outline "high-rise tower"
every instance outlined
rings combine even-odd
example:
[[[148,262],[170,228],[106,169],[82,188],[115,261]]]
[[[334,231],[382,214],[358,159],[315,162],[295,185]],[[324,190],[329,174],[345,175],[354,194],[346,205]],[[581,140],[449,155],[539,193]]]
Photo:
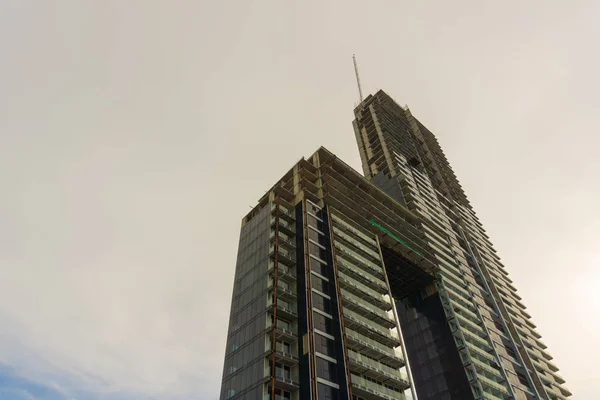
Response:
[[[323,147],[294,165],[259,201],[257,205],[242,221],[220,399],[255,400],[402,400],[411,398],[449,400],[488,399],[564,399],[570,395],[516,292],[475,215],[433,134],[382,91],[364,99],[355,111],[354,127],[363,165],[365,178]]]
[[[440,270],[437,282],[438,292],[432,296],[416,295],[397,303],[402,328],[418,394],[420,400],[448,398],[443,395],[446,387],[452,387],[453,376],[459,369],[467,379],[475,398],[563,399],[570,395],[557,369],[503,265],[471,207],[435,136],[413,116],[407,107],[401,107],[382,90],[368,97],[355,110],[354,128],[365,176],[418,216],[421,221],[420,229]],[[439,354],[458,351],[462,365],[457,366],[440,360]],[[428,328],[431,322],[445,319],[453,335],[448,339],[445,327],[439,331]],[[423,341],[432,334],[439,339],[429,345]]]

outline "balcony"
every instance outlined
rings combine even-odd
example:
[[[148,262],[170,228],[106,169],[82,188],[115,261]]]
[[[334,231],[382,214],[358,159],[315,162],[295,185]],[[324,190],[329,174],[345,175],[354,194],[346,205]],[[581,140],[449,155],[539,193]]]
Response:
[[[478,347],[484,351],[493,351],[493,348],[490,343],[486,340],[473,333],[467,329],[463,329],[462,331],[463,335],[468,342],[470,342]]]
[[[283,219],[288,221],[292,223],[295,222],[295,212],[288,210],[284,209],[286,208],[280,207],[279,211],[279,215],[280,219]]]
[[[441,272],[444,279],[450,279],[451,282],[459,286],[460,287],[466,287],[463,277],[458,275],[459,271],[457,271],[456,267],[450,267],[446,265],[441,265]]]
[[[449,296],[446,298],[450,301],[444,301],[444,304],[450,305],[455,312],[461,314],[465,318],[467,318],[470,322],[474,323],[479,327],[482,323],[475,311],[468,307],[470,304],[467,303],[459,297],[453,297]]]
[[[289,400],[289,398],[285,397],[284,396],[275,394],[273,398],[272,397],[270,393],[268,393],[264,395],[263,400]],[[292,398],[294,398],[293,395]]]
[[[337,215],[338,214],[333,213],[332,218],[335,223],[334,226],[338,228],[342,228],[345,232],[351,233],[359,237],[363,240],[368,243],[375,248],[377,247],[377,242],[370,236],[366,234],[360,230],[354,227],[347,222],[342,218]]]
[[[275,374],[274,379],[275,387],[283,389],[289,391],[293,391],[299,389],[299,384],[297,376],[286,374]]]
[[[345,331],[347,343],[349,348],[369,356],[377,360],[382,361],[389,365],[400,368],[406,364],[401,350],[399,351],[392,347],[383,344],[375,340],[350,329],[346,328]]]
[[[277,297],[285,300],[289,300],[293,301],[296,300],[296,293],[289,287],[283,284],[278,282],[277,287]],[[273,290],[273,286],[271,282],[269,284],[269,290],[271,291]]]
[[[482,328],[483,324],[481,321],[479,325],[468,318],[460,312],[456,312],[455,308],[455,315],[462,329],[466,329],[482,338],[482,339],[486,339],[488,335],[487,334],[484,328]]]
[[[564,400],[568,400],[566,396],[570,396],[571,394],[570,392],[565,389],[565,393],[557,387],[553,385],[549,387],[547,384],[543,386],[547,393],[549,393],[553,396],[558,399]]]
[[[406,374],[397,369],[391,368],[377,361],[375,361],[359,353],[352,350],[348,350],[348,354],[350,362],[350,367],[352,371],[364,375],[369,376],[388,385],[396,387],[400,390],[403,390],[411,386]]]
[[[289,400],[289,398],[285,398],[284,396],[280,395],[274,395],[274,397],[270,396],[272,395],[268,393],[263,396],[263,400]]]
[[[481,375],[482,374],[478,374],[477,377],[481,384],[488,387],[493,390],[490,392],[494,393],[494,391],[507,395],[509,394],[509,392],[508,388],[504,385],[486,377]]]
[[[292,267],[295,266],[296,262],[296,257],[295,252],[291,252],[287,250],[284,249],[280,246],[278,249],[277,257],[278,261],[285,265]],[[275,254],[274,250],[274,246],[270,246],[270,253],[271,255]]]
[[[344,272],[354,279],[362,283],[371,289],[379,293],[387,293],[388,289],[386,283],[382,279],[364,271],[361,268],[353,266],[351,263],[337,256],[337,260],[336,260],[339,270]]]
[[[364,254],[364,256],[369,258],[376,262],[380,260],[380,254],[372,248],[366,245],[361,243],[356,239],[352,238],[352,236],[335,227],[333,228],[335,236],[336,234],[336,239],[340,237],[346,246],[353,246],[354,248],[353,250]]]
[[[479,357],[484,358],[491,362],[497,363],[497,361],[495,357],[492,352],[486,351],[483,350],[472,343],[467,341],[466,344],[469,349],[470,352],[472,352],[476,353],[477,357],[471,357],[474,359],[479,359]]]
[[[483,394],[480,395],[475,397],[475,400],[505,400],[505,396],[492,393],[491,393],[488,391],[484,391]]]
[[[372,305],[366,300],[356,296],[343,289],[341,291],[343,308],[358,312],[361,315],[367,316],[379,324],[389,328],[392,328],[396,326],[395,320],[386,312]]]
[[[275,330],[276,339],[284,339],[292,343],[295,343],[297,339],[297,333],[293,331],[288,328],[283,328],[278,325]],[[272,323],[267,326],[267,330],[272,331],[274,327]]]
[[[280,350],[276,350],[274,353],[276,361],[284,365],[291,366],[292,366],[298,363],[298,357],[294,354],[293,353]]]
[[[292,284],[296,282],[296,275],[293,269],[282,264],[278,265],[277,274],[278,279],[287,283],[292,283]],[[274,277],[274,265],[273,261],[270,261],[269,266],[269,270],[270,276]]]
[[[353,265],[355,265],[381,279],[385,278],[384,277],[382,268],[353,251],[349,249],[345,246],[336,241],[335,246],[337,253],[343,256],[343,258]]]
[[[296,310],[291,308],[290,306],[284,305],[278,302],[277,305],[277,316],[285,318],[289,320],[290,319],[294,319],[298,317]]]
[[[355,374],[351,374],[351,384],[354,394],[367,400],[406,400],[404,393],[390,389],[382,385],[377,384]]]
[[[293,235],[296,234],[296,229],[294,224],[293,223],[291,224],[280,218],[278,221],[278,229],[279,231],[289,235]],[[276,218],[271,218],[271,227],[275,227],[277,220]]]
[[[392,347],[400,346],[401,342],[396,332],[379,325],[368,319],[363,317],[356,313],[345,308],[343,311],[345,326],[366,336],[376,334],[381,342]]]
[[[292,235],[285,235],[284,233],[280,232],[276,235],[274,231],[272,231],[270,235],[271,244],[272,242],[273,244],[276,238],[280,247],[283,247],[287,249],[292,252],[295,252],[296,246],[295,240],[293,239]]]
[[[469,301],[472,299],[472,295],[465,291],[457,288],[450,284],[444,284],[442,289],[440,287],[440,292],[445,291],[450,299],[459,303],[464,307],[468,309],[471,313],[475,313],[476,307]]]
[[[502,372],[491,365],[487,364],[475,357],[471,357],[472,365],[479,371],[483,374],[487,374],[493,376],[496,381],[500,380],[504,380]]]
[[[392,305],[388,298],[356,280],[339,271],[338,276],[343,288],[362,298],[368,302],[376,305],[377,307],[387,311],[392,309]]]
[[[553,377],[558,384],[564,384],[565,382],[564,378],[550,367],[547,360],[543,360],[545,364],[543,364],[539,361],[532,357],[530,357],[535,365],[540,369],[546,371],[553,376]],[[528,350],[529,354],[533,353],[532,351]]]

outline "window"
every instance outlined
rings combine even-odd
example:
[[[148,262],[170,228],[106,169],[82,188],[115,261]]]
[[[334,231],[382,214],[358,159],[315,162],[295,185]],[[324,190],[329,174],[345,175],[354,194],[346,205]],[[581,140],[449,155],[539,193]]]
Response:
[[[317,257],[322,260],[327,260],[327,250],[319,245],[309,241],[309,253]]]
[[[276,365],[275,363],[275,376],[282,378],[289,379],[291,378],[291,368],[288,366],[277,363]]]
[[[311,274],[311,284],[312,288],[328,295],[330,291],[329,282],[321,278],[316,276],[313,274]]]
[[[323,263],[312,257],[309,257],[309,261],[310,269],[326,277],[329,277],[329,269],[327,265],[328,264]]]
[[[277,321],[277,327],[281,329],[290,330],[291,330],[289,322],[278,318]]]
[[[337,380],[336,368],[336,364],[330,361],[323,359],[319,357],[316,357],[316,362],[317,376],[332,382],[336,382]]]
[[[309,227],[308,232],[308,237],[316,242],[319,242],[321,237],[322,237],[321,235],[315,228]]]
[[[314,337],[315,345],[315,351],[328,356],[334,357],[335,353],[335,349],[334,347],[335,343],[333,340],[318,334],[319,333],[315,333]]]
[[[318,294],[313,292],[312,294],[313,308],[323,311],[329,314],[332,314],[332,311],[331,300],[324,297]]]
[[[517,377],[519,381],[522,385],[528,386],[528,382],[526,377],[522,374],[521,373],[517,373]]]
[[[321,208],[309,201],[308,200],[306,204],[307,208],[307,211],[320,217],[321,217]]]
[[[507,354],[508,354],[513,357],[517,359],[515,351],[511,348],[509,347],[505,347]]]
[[[236,393],[234,389],[229,389],[227,393],[227,399],[229,399],[235,396],[235,392]]]
[[[338,400],[339,398],[339,394],[338,389],[336,389],[330,386],[326,385],[322,383],[318,383],[317,388],[318,396],[318,400]]]
[[[322,232],[326,232],[326,230],[325,223],[322,221],[313,216],[314,215],[307,214],[307,217],[308,225],[313,227],[317,229]]]
[[[287,354],[291,354],[291,344],[287,342],[283,341],[278,341],[276,344],[276,350]]]
[[[291,399],[291,392],[286,391],[278,388],[276,388],[275,391],[276,399],[282,399],[286,400]],[[269,384],[268,389],[268,393],[271,394],[272,392],[271,387]]]
[[[497,329],[502,333],[504,333],[504,329],[502,325],[496,321],[494,321],[494,324],[496,328]]]
[[[314,328],[328,334],[332,334],[333,332],[333,324],[331,319],[320,314],[316,312],[313,312],[313,320]]]
[[[278,299],[277,302],[278,307],[280,307],[286,309],[291,309],[290,303],[281,299]]]

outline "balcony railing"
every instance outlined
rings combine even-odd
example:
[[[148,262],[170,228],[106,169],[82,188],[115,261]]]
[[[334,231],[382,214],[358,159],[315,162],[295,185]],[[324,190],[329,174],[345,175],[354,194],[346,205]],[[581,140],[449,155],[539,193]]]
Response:
[[[374,246],[376,246],[376,241],[371,237],[370,237],[356,228],[352,226],[334,213],[332,213],[332,219],[337,223],[334,225],[337,225],[348,231],[349,231],[358,236],[362,239]]]
[[[502,372],[495,368],[490,365],[487,364],[475,357],[471,357],[471,360],[476,369],[478,369],[492,375],[497,379],[503,379],[503,377]]]
[[[350,302],[356,307],[362,309],[368,312],[373,317],[378,318],[377,322],[384,324],[389,327],[394,327],[396,323],[394,319],[386,312],[378,308],[373,306],[366,300],[354,295],[347,291],[343,289],[341,289],[342,298],[346,300],[344,303],[344,308],[353,308],[347,303]]]
[[[295,265],[296,259],[296,257],[295,253],[290,252],[284,249],[280,246],[279,245],[278,252],[278,260],[282,263],[291,266]],[[274,253],[274,245],[269,248],[270,253]]]
[[[277,287],[277,292],[278,296],[284,297],[290,299],[292,299],[296,297],[296,293],[288,287],[278,282]],[[272,288],[272,284],[270,284],[268,288]]]
[[[404,359],[403,355],[401,351],[391,347],[385,345],[379,342],[360,333],[346,327],[345,332],[347,337],[355,341],[368,348],[375,350],[389,358],[394,359],[399,364],[404,364]]]
[[[377,384],[357,375],[351,374],[351,382],[353,387],[368,393],[378,396],[387,400],[406,400],[406,396],[401,392],[390,389],[382,385]]]
[[[364,280],[365,284],[369,286],[372,290],[379,290],[383,292],[387,292],[387,287],[384,281],[380,278],[358,267],[356,267],[350,262],[345,260],[340,257],[337,257],[337,263],[340,268],[357,277]]]
[[[285,383],[291,385],[298,386],[298,378],[294,376],[289,375],[275,374],[275,381],[277,381]]]
[[[385,365],[379,362],[366,357],[359,353],[352,350],[348,350],[348,355],[351,361],[359,365],[370,369],[378,374],[382,375],[388,379],[396,380],[402,386],[406,388],[410,386],[407,374],[397,369],[392,368]]]
[[[501,392],[505,394],[509,394],[509,392],[506,386],[497,382],[493,381],[493,380],[481,375],[479,373],[477,377],[482,384]]]
[[[285,221],[284,219],[280,218],[278,220],[272,216],[271,221],[271,226],[274,226],[277,221],[280,231],[286,232],[289,234],[295,234],[296,232],[296,227],[292,224]]]
[[[289,397],[283,397],[285,396],[275,394],[273,398],[271,394],[265,394],[263,398],[263,400],[273,400],[271,399],[278,400],[289,400]]]
[[[399,345],[400,341],[397,333],[393,330],[387,329],[371,320],[367,319],[352,311],[347,309],[343,310],[344,317],[357,324],[361,327],[367,331],[369,330],[374,332],[380,335],[388,341]]]
[[[335,242],[335,246],[338,251],[348,259],[353,260],[356,265],[378,276],[382,276],[383,272],[382,268],[376,264],[368,260],[352,250],[349,249],[345,246],[339,242]]]
[[[491,344],[486,340],[473,333],[469,330],[467,329],[463,329],[462,332],[466,340],[472,343],[480,348],[485,351],[491,351],[492,349]]]
[[[290,307],[278,303],[277,306],[277,310],[289,316],[292,316],[297,317],[297,313],[296,310],[295,310]]]
[[[355,293],[360,293],[360,296],[368,297],[364,301],[371,301],[378,305],[386,310],[389,310],[393,307],[388,297],[385,297],[381,294],[370,288],[366,285],[360,282],[341,272],[340,271],[338,275],[340,280],[343,284],[348,290],[355,290]]]
[[[281,245],[287,245],[294,248],[296,247],[296,243],[294,239],[291,237],[287,236],[280,232],[277,235],[278,240]],[[276,235],[274,231],[272,231],[270,235],[270,239],[273,240],[275,239]]]
[[[349,243],[359,249],[370,257],[376,260],[380,259],[379,253],[375,251],[367,246],[361,243],[357,240],[353,238],[348,234],[337,228],[334,228],[334,233],[343,240]]]
[[[275,330],[276,336],[278,338],[285,338],[294,343],[297,338],[297,333],[288,327],[289,328],[286,328],[282,327],[278,324]],[[266,330],[272,330],[273,328],[273,324],[268,322]]]
[[[275,351],[276,357],[276,359],[283,364],[288,365],[293,365],[297,363],[298,361],[298,357],[294,354],[288,351],[277,350]]]

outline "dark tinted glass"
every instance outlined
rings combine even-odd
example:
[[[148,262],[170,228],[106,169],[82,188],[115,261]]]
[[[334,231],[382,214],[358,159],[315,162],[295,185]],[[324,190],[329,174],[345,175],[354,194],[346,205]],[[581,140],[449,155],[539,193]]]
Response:
[[[313,216],[309,214],[307,216],[308,225],[316,228],[320,231],[322,232],[326,232],[326,230],[324,222],[318,220]]]
[[[309,257],[309,262],[311,270],[312,270],[326,277],[329,277],[328,267],[326,264],[322,263],[311,257]]]
[[[331,334],[333,333],[333,328],[332,321],[331,319],[320,314],[316,312],[313,312],[313,320],[314,328],[326,333]]]
[[[324,297],[318,294],[313,292],[312,294],[313,308],[318,309],[325,312],[332,315],[332,311],[331,300]]]
[[[338,400],[339,398],[339,394],[338,390],[334,388],[321,383],[318,383],[317,389],[318,393],[318,399],[321,400]]]
[[[311,282],[312,288],[313,288],[328,295],[329,292],[329,282],[316,276],[313,274],[311,274]]]
[[[315,241],[320,243],[320,241],[323,236],[324,235],[322,235],[313,229],[310,229],[309,227],[308,232],[309,239],[311,239]]]
[[[327,355],[334,358],[334,341],[328,338],[318,334],[314,334],[315,344],[315,350],[320,353]]]
[[[327,251],[319,246],[311,242],[309,242],[309,246],[310,254],[314,255],[322,260],[327,260]]]

